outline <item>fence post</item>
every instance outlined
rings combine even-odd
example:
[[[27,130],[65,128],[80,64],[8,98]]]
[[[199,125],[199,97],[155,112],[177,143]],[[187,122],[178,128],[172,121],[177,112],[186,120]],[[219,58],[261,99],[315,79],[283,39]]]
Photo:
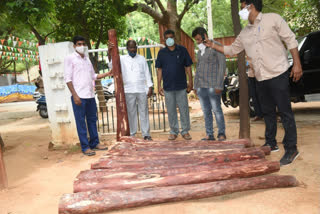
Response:
[[[122,76],[121,72],[120,59],[118,47],[116,31],[115,29],[112,29],[108,31],[108,33],[109,41],[114,44],[114,46],[111,51],[112,63],[112,67],[114,79],[115,91],[116,102],[117,120],[117,140],[119,141],[121,136],[129,136],[130,134],[128,119],[127,110],[124,91]]]
[[[6,171],[4,163],[2,148],[1,144],[0,147],[0,190],[4,189],[8,187],[8,183]],[[0,134],[0,141],[3,142],[1,136]]]

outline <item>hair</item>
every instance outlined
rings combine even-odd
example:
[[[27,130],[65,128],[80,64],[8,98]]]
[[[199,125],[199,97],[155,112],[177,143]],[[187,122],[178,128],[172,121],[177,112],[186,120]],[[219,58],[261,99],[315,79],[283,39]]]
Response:
[[[175,32],[173,30],[169,29],[164,32],[164,37],[167,35],[171,34],[175,36]]]
[[[72,40],[74,44],[75,46],[77,42],[80,41],[85,41],[85,38],[79,35],[75,36],[74,36]]]
[[[199,27],[195,28],[192,32],[192,36],[193,38],[197,35],[199,35],[203,37],[206,33],[207,36],[207,30],[205,28],[201,27]]]
[[[263,5],[262,0],[240,0],[240,4],[241,3],[245,2],[247,5],[252,4],[253,4],[256,10],[260,12],[262,11],[262,9]]]
[[[126,45],[127,49],[130,43],[134,43],[136,47],[137,45],[137,44],[135,40],[128,40],[126,43]]]

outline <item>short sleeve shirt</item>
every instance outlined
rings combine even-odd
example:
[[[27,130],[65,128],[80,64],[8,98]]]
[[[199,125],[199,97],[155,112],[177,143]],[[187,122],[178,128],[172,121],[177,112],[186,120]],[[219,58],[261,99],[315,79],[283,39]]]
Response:
[[[168,47],[164,48],[159,51],[156,62],[156,68],[162,68],[163,86],[164,90],[171,91],[177,90],[181,90],[187,88],[187,84],[185,71],[185,67],[189,67],[193,64],[192,60],[186,48],[180,45],[176,45],[175,49],[171,52]]]

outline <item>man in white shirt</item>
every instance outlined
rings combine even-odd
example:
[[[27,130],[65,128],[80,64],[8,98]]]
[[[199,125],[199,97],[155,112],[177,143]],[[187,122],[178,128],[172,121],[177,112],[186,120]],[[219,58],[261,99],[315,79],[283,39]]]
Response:
[[[144,140],[152,140],[150,133],[150,127],[148,109],[148,99],[153,93],[152,87],[153,85],[147,62],[145,58],[137,53],[137,43],[133,40],[128,40],[126,46],[128,51],[128,55],[121,55],[120,58],[121,69],[124,87],[126,102],[128,113],[129,125],[130,131],[130,135],[134,137],[137,132],[137,104],[138,108],[141,125],[141,130]],[[113,48],[113,44],[109,43],[109,48]]]
[[[71,99],[78,133],[79,138],[83,154],[90,156],[95,155],[95,150],[105,150],[108,148],[99,144],[99,140],[96,123],[97,119],[97,109],[94,96],[93,81],[110,75],[110,73],[99,74],[95,74],[93,67],[90,60],[86,55],[88,49],[85,40],[82,36],[75,36],[73,40],[75,52],[66,57],[64,63],[64,79],[72,95]],[[87,137],[87,127],[90,135],[90,141]]]

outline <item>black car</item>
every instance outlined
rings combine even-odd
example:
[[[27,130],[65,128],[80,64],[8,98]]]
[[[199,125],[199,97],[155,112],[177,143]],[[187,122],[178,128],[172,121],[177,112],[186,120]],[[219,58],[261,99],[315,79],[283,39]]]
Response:
[[[306,96],[309,95],[320,93],[320,31],[316,31],[309,34],[298,39],[298,48],[302,67],[303,71],[303,75],[301,79],[297,82],[293,82],[291,77],[290,80],[290,84],[291,102],[303,102],[307,101]],[[235,108],[239,105],[239,91],[238,76],[232,75],[234,76],[228,76],[225,80],[225,87],[222,96],[222,100],[224,104],[228,107],[230,105]],[[289,51],[288,61],[289,59],[290,66],[288,70],[288,76],[290,73],[292,68],[293,60],[291,55]],[[249,103],[250,111],[250,115],[254,117],[254,108],[250,99]]]
[[[320,77],[320,30],[309,34],[298,39],[299,43],[298,48],[302,67],[303,71],[303,75],[301,79],[296,83],[292,82],[292,79],[290,79],[291,99],[294,102],[300,102],[305,101],[305,95],[320,93],[320,83],[319,85]],[[292,57],[289,53],[289,61],[292,65]],[[289,69],[289,72],[291,72],[292,66]]]

